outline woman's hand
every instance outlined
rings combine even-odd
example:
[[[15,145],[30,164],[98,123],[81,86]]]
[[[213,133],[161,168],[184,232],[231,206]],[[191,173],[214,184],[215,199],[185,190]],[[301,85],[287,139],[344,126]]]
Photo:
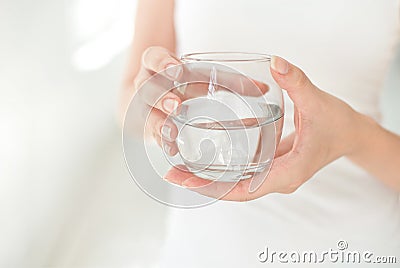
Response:
[[[370,120],[355,111],[346,103],[316,87],[300,69],[279,57],[272,57],[271,72],[274,78],[281,88],[285,89],[295,105],[294,119],[295,123],[295,132],[280,143],[277,149],[277,154],[267,177],[255,191],[250,191],[251,179],[243,180],[225,195],[223,191],[229,188],[226,182],[212,182],[195,176],[191,173],[182,171],[182,168],[172,168],[164,178],[171,182],[208,196],[228,200],[242,201],[255,199],[272,192],[285,193],[292,193],[310,178],[319,170],[329,163],[342,156],[351,156],[357,153],[362,145],[363,132],[367,129],[366,125],[370,124]]]
[[[122,114],[126,114],[124,119],[124,132],[140,138],[153,139],[161,146],[161,133],[167,131],[171,138],[171,140],[176,138],[177,134],[177,127],[171,122],[166,120],[168,115],[175,110],[181,102],[180,97],[167,89],[173,86],[173,81],[178,80],[183,74],[183,67],[180,62],[173,53],[162,47],[150,47],[142,54],[140,67],[132,84],[133,89],[129,89],[130,93],[134,97],[127,99],[126,93],[121,103],[126,111]],[[177,149],[175,142],[171,142],[170,148],[172,154],[177,154]],[[168,144],[169,140],[164,142]],[[160,75],[154,76],[156,74]]]
[[[153,137],[159,145],[163,147],[169,155],[174,155],[178,153],[178,147],[175,140],[178,134],[177,126],[174,123],[167,119],[169,114],[173,112],[183,101],[194,97],[207,95],[210,78],[210,71],[200,65],[196,67],[191,65],[189,69],[183,64],[170,52],[166,49],[161,47],[150,47],[142,54],[142,64],[133,84],[135,94],[129,107],[129,113],[133,115],[134,120],[130,120],[128,125],[137,136],[142,135],[144,127],[144,138]],[[231,72],[226,70],[218,72],[218,82],[242,95],[262,95],[269,89],[267,85],[258,81],[252,80],[238,73]],[[185,84],[184,90],[176,90],[174,82],[179,82]],[[198,81],[195,83],[186,83],[184,82]]]

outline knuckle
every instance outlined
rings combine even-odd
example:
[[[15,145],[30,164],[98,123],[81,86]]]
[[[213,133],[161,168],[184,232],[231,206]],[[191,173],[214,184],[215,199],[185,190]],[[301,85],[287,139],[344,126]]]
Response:
[[[239,194],[237,195],[241,197],[236,201],[241,202],[246,202],[251,200],[252,199],[249,193],[248,188],[247,186],[241,183],[240,183],[235,186],[236,189],[234,190]]]
[[[162,142],[161,131],[160,132],[161,126],[158,125],[160,124],[155,124],[149,127],[151,127],[151,133],[153,138],[158,144],[159,145],[161,146]]]
[[[142,79],[140,79],[137,77],[136,77],[133,82],[133,86],[135,90],[138,90],[140,87],[142,83]]]
[[[235,188],[236,188],[235,190],[239,193],[240,193],[241,196],[246,196],[248,193],[247,188],[242,184],[240,183],[236,185]]]
[[[168,50],[165,48],[158,46],[153,46],[149,47],[143,52],[142,57],[142,65],[147,69],[151,69],[154,71],[158,71],[162,69],[164,67],[163,64],[169,57],[170,59],[170,54]]]
[[[252,200],[252,198],[250,196],[246,195],[242,197],[239,201],[239,202],[244,203]]]
[[[144,50],[144,51],[142,55],[142,58],[144,61],[156,53],[156,52],[161,50],[162,48],[158,46],[151,46]]]
[[[287,194],[291,194],[295,192],[299,189],[302,184],[302,181],[298,180],[297,180],[293,182],[288,185],[281,190],[280,193]]]
[[[142,65],[144,65],[145,67],[146,63],[146,62],[149,57],[149,55],[153,54],[152,53],[152,49],[153,51],[154,47],[148,47],[147,50],[146,48],[142,54],[142,58],[141,59]]]
[[[147,91],[143,89],[145,83],[148,79],[148,78],[141,76],[136,77],[133,84],[134,90],[139,97],[145,98],[145,91]]]
[[[161,136],[157,133],[158,132],[154,130],[152,134],[152,136],[153,138],[160,147],[162,146],[162,141]]]
[[[305,88],[309,87],[311,83],[308,78],[303,71],[300,70],[299,72],[297,81],[296,86],[298,88]]]

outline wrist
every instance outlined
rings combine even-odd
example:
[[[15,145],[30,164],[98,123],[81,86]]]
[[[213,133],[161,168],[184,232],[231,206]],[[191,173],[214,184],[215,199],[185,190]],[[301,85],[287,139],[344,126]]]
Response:
[[[357,112],[355,112],[355,118],[354,123],[352,127],[353,131],[352,139],[350,142],[350,149],[345,156],[352,160],[357,160],[369,151],[373,146],[375,141],[379,140],[379,138],[381,127],[375,120],[368,116]]]

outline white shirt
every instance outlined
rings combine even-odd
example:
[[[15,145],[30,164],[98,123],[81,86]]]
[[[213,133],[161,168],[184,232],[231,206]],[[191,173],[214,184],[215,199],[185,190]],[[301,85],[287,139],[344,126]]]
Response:
[[[313,250],[318,253],[330,248],[337,249],[337,241],[343,240],[347,241],[349,250],[370,251],[375,255],[396,256],[400,262],[400,213],[399,194],[390,189],[345,158],[341,158],[323,169],[292,195],[271,194],[257,200],[245,203],[220,202],[200,209],[188,210],[170,209],[168,233],[161,262],[161,267],[248,267],[274,265],[259,262],[258,255],[267,246],[272,250],[300,251]],[[380,120],[379,96],[385,75],[399,39],[399,4],[397,0],[318,1],[314,0],[297,1],[245,0],[183,0],[177,1],[176,14],[177,37],[180,53],[203,51],[236,51],[259,52],[280,55],[303,69],[317,86],[349,103],[356,110]],[[284,136],[293,131],[293,104],[285,95],[286,107]],[[298,263],[296,267],[304,267]]]

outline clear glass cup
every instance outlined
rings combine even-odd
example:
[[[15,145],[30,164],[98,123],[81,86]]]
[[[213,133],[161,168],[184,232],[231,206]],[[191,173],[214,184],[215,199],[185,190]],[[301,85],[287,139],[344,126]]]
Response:
[[[199,177],[212,180],[227,181],[236,181],[250,178],[269,169],[282,134],[284,107],[282,91],[271,76],[270,69],[271,56],[265,54],[232,52],[188,53],[181,57],[184,75],[175,82],[172,91],[182,99],[182,103],[166,118],[175,125],[178,131],[176,139],[171,142],[168,137],[163,137],[163,145],[164,153],[170,164],[183,170],[188,171]],[[171,146],[175,147],[175,154],[171,155]]]

